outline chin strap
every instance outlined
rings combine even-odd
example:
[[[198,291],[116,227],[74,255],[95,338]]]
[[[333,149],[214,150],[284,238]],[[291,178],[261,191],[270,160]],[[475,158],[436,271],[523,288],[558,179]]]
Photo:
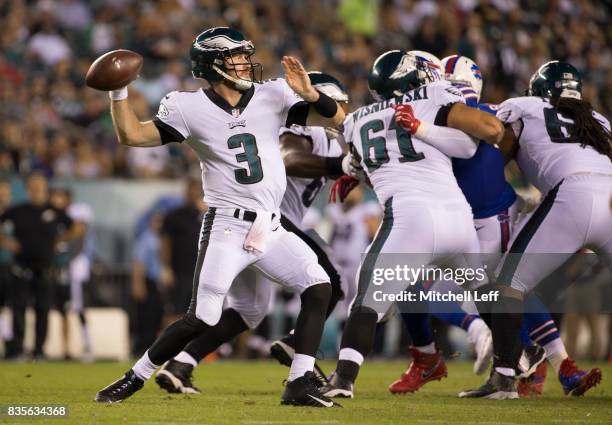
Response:
[[[235,84],[237,90],[241,91],[245,91],[251,88],[254,82],[250,81],[233,77],[228,74],[215,65],[212,65],[212,68],[217,72],[224,78],[230,81]]]

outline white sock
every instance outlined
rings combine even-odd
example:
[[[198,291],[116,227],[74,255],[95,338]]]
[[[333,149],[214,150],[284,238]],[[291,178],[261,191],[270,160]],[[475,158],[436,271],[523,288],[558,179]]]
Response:
[[[549,361],[555,370],[558,375],[561,365],[565,359],[569,357],[564,345],[563,341],[559,338],[558,338],[544,345],[547,355]]]
[[[148,380],[159,366],[152,363],[148,355],[148,350],[135,364],[132,369],[137,376],[145,381]]]
[[[90,333],[87,325],[83,324],[82,327],[82,331],[84,346],[84,351],[87,353],[91,353],[92,350]]]
[[[515,371],[513,368],[497,367],[496,366],[495,371],[505,376],[512,377],[516,376],[515,375]]]
[[[425,346],[419,346],[415,347],[419,352],[424,353],[431,354],[435,354],[436,352],[435,344],[433,342]]]
[[[364,358],[362,354],[355,350],[351,348],[342,348],[339,353],[339,360],[342,360],[351,361],[358,364],[360,366],[363,364]]]
[[[179,362],[189,364],[195,367],[198,365],[198,361],[195,359],[188,353],[182,350],[179,354],[174,357],[174,361],[175,360]]]
[[[313,371],[315,362],[315,357],[302,354],[298,354],[296,353],[292,362],[289,374],[288,381],[290,382],[298,378],[303,376],[307,371]]]

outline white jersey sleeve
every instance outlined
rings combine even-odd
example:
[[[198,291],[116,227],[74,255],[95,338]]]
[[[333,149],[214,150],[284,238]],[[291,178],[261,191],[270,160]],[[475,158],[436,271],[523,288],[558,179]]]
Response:
[[[176,91],[168,93],[160,102],[160,105],[157,113],[153,121],[158,129],[163,143],[180,142],[190,137],[190,131],[187,125],[180,107],[179,100],[181,93]]]
[[[441,107],[446,105],[460,102],[461,103],[465,103],[465,99],[463,95],[459,89],[455,87],[448,81],[443,80],[429,85],[429,89],[432,93],[431,97],[435,106]]]
[[[286,123],[289,112],[292,106],[296,104],[304,101],[301,97],[290,88],[285,79],[279,78],[280,91],[282,89],[282,108],[281,113],[282,123]]]

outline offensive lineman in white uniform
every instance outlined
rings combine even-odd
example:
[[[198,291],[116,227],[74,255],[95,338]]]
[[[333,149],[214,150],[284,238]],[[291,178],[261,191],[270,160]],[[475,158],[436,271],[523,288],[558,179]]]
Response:
[[[541,66],[531,78],[527,96],[507,100],[500,105],[497,115],[508,127],[500,147],[507,157],[515,158],[524,175],[546,196],[536,210],[521,223],[511,242],[510,248],[497,270],[496,285],[502,288],[502,296],[487,314],[491,314],[494,346],[494,369],[488,381],[481,388],[460,393],[462,397],[511,398],[516,391],[515,371],[521,352],[519,333],[522,319],[523,296],[562,264],[582,247],[593,248],[606,264],[612,264],[612,213],[609,204],[612,193],[612,138],[608,120],[593,110],[590,104],[581,97],[581,75],[571,64],[552,60]],[[559,376],[564,388],[573,388],[571,395],[580,395],[599,382],[602,373],[584,372],[577,374],[562,370]],[[563,382],[562,375],[567,376],[568,382]]]
[[[354,383],[363,360],[372,348],[376,323],[384,317],[394,300],[384,295],[400,294],[416,282],[397,277],[387,280],[380,286],[376,281],[376,272],[405,265],[414,270],[434,264],[476,267],[480,266],[478,240],[473,226],[471,210],[453,175],[450,156],[470,157],[476,150],[478,143],[462,131],[491,142],[500,142],[504,127],[495,117],[467,107],[460,92],[447,81],[440,81],[441,67],[412,53],[396,50],[385,53],[376,59],[370,70],[368,81],[370,90],[379,102],[360,108],[345,119],[344,132],[347,143],[352,143],[353,153],[362,162],[380,203],[384,205],[384,218],[375,238],[369,247],[360,269],[358,293],[343,333],[337,369],[323,390],[326,395],[352,397]],[[395,106],[410,104],[417,114],[427,121],[436,123],[413,136],[396,122]],[[424,376],[446,373],[446,369],[431,340],[423,345],[416,344],[415,351],[428,358],[428,369],[423,371]],[[416,296],[414,318],[427,327],[428,317]],[[399,259],[379,257],[380,252],[405,254]],[[465,254],[475,253],[472,259]]]
[[[295,58],[283,57],[286,78],[255,82],[255,71],[258,65],[250,62],[255,46],[239,32],[225,27],[206,30],[195,38],[190,51],[194,77],[206,79],[212,85],[209,89],[190,92],[172,92],[162,99],[157,116],[153,121],[139,122],[127,101],[127,88],[110,92],[113,122],[121,144],[146,147],[185,140],[200,158],[208,211],[203,221],[191,303],[186,315],[166,328],[160,337],[124,376],[95,395],[98,402],[120,402],[140,389],[158,367],[181,351],[187,343],[219,322],[225,297],[235,277],[245,269],[253,269],[301,294],[302,307],[296,325],[296,351],[281,403],[330,408],[335,404],[320,393],[313,369],[331,291],[327,274],[316,261],[316,256],[304,242],[281,226],[279,207],[285,190],[286,176],[278,141],[279,128],[295,124],[306,125],[338,126],[344,118],[344,112],[331,98],[313,88],[301,64]]]
[[[305,213],[328,179],[344,174],[342,164],[345,157],[337,135],[322,127],[295,126],[280,129],[280,144],[287,175],[287,188],[280,207],[283,228],[296,234],[316,253],[319,263],[330,277],[332,293],[327,312],[328,317],[343,295],[339,273],[327,254],[328,248],[321,238],[304,231],[301,225]],[[157,374],[156,381],[160,387],[170,392],[199,393],[199,389],[192,384],[193,369],[197,366],[200,360],[223,344],[247,329],[255,329],[269,312],[275,289],[270,280],[249,270],[245,270],[235,280],[227,296],[227,305],[218,324],[189,343],[184,350],[163,366]],[[309,72],[310,81],[314,88],[326,94],[343,106],[348,103],[348,95],[340,82],[330,75],[318,72]],[[270,353],[282,364],[290,367],[295,351],[295,336],[293,332],[272,344]],[[315,363],[315,371],[321,379],[326,379],[325,375]]]

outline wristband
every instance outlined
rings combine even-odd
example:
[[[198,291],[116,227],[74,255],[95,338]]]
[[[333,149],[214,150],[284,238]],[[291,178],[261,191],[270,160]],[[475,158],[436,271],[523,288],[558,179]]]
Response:
[[[117,90],[113,90],[108,92],[109,94],[109,98],[114,101],[117,101],[127,99],[128,95],[128,91],[127,86],[126,86]]]
[[[325,163],[326,171],[328,176],[333,178],[344,175],[345,173],[342,166],[345,155],[337,157],[325,157]]]
[[[312,107],[324,118],[332,118],[336,115],[338,107],[337,103],[331,98],[323,93],[319,92],[319,97],[317,101],[313,102],[309,102]]]

